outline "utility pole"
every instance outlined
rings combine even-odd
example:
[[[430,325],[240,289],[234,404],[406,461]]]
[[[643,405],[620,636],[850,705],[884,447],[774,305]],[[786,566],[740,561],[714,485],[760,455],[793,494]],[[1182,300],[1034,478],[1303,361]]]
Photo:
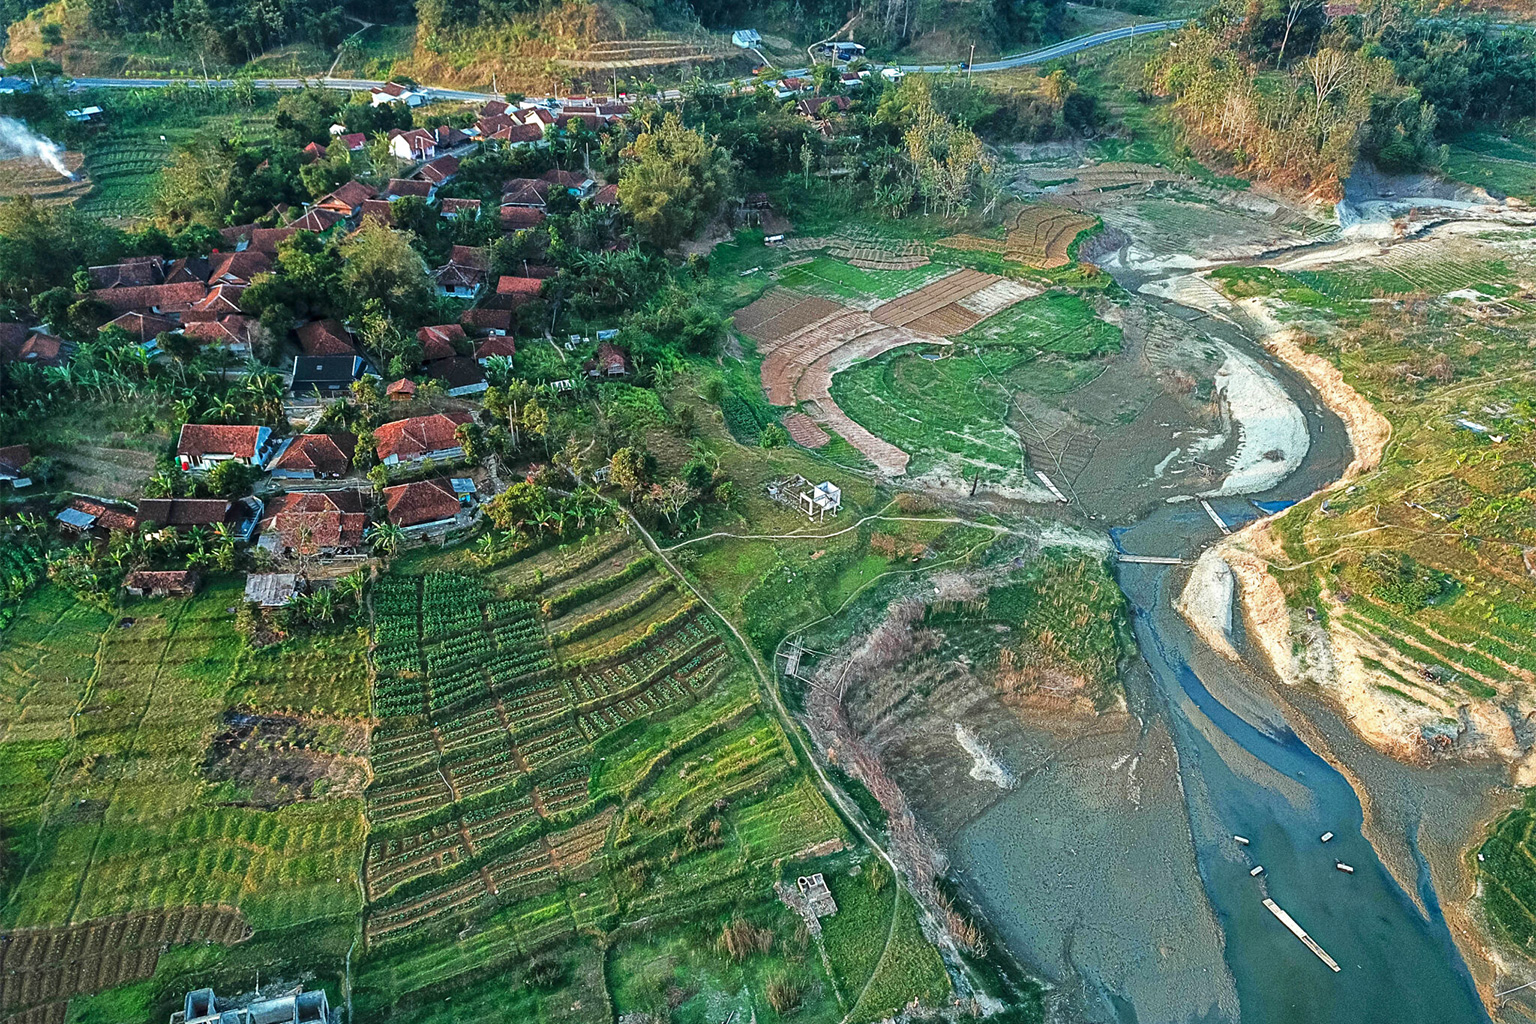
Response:
[[[967,84],[969,85],[973,82],[975,42],[972,42],[970,50],[970,58],[967,64]]]

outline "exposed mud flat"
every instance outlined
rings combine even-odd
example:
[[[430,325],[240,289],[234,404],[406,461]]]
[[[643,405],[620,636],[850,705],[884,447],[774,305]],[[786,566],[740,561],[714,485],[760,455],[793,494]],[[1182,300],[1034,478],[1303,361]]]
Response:
[[[906,681],[893,675],[849,694],[850,718],[868,738],[928,831],[947,852],[955,875],[965,884],[1009,953],[1057,987],[1051,999],[1064,1019],[1118,1022],[1128,1006],[1142,1020],[1237,1019],[1237,994],[1224,963],[1221,929],[1203,894],[1178,777],[1177,757],[1166,730],[1126,712],[1077,716],[1044,706],[1024,713],[1003,704],[983,682],[966,673],[926,693],[894,694]],[[1004,789],[943,726],[952,720],[1015,782]],[[869,715],[870,709],[900,705],[900,714]]]

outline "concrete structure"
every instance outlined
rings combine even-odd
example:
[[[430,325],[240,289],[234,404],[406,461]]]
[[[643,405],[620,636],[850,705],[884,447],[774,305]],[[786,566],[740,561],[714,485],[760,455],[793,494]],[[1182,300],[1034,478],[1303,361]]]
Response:
[[[809,876],[802,876],[797,879],[797,888],[818,917],[834,916],[837,912],[838,908],[822,873],[816,873]]]
[[[837,515],[840,509],[841,499],[841,490],[830,482],[822,482],[809,491],[801,492],[799,498],[801,509],[812,519],[824,519],[827,514]]]
[[[171,1014],[170,1024],[331,1024],[332,1012],[324,990],[301,991],[267,999],[258,998],[243,1005],[231,1006],[221,1010],[213,990],[205,988],[192,991],[186,995],[183,1008]]]

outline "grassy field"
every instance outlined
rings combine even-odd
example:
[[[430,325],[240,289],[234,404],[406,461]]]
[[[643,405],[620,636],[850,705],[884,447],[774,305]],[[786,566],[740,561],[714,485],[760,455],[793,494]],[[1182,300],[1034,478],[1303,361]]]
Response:
[[[1449,146],[1449,157],[1445,166],[1445,174],[1454,180],[1481,187],[1500,194],[1529,201],[1536,199],[1536,139],[1528,135],[1512,134],[1503,136],[1488,132],[1473,132],[1458,139]]]
[[[259,963],[273,972],[305,960],[322,981],[338,969],[361,901],[355,881],[366,835],[362,803],[355,798],[321,799],[259,809],[245,805],[239,784],[213,781],[203,773],[209,742],[222,726],[245,655],[228,608],[239,600],[239,581],[217,582],[191,600],[134,602],[120,611],[101,611],[47,586],[27,599],[0,641],[0,762],[5,765],[0,814],[7,847],[0,879],[0,921],[6,929],[66,929],[83,935],[114,920],[129,920],[147,936],[169,927],[170,940],[153,940],[174,951],[178,942],[210,941],[204,974],[216,977],[225,963]],[[120,938],[115,960],[90,976],[141,985],[120,998],[142,1004],[167,989],[168,980],[141,987],[155,965]],[[29,998],[62,1001],[74,993],[67,989]],[[228,945],[254,929],[254,936],[237,948]]]
[[[872,300],[887,300],[916,289],[950,272],[954,268],[940,264],[932,264],[911,270],[865,270],[826,256],[819,256],[808,262],[787,267],[780,272],[778,282],[781,286],[841,302],[866,303]]]
[[[1028,483],[1020,440],[1006,419],[1013,395],[1020,391],[1061,392],[1084,383],[1099,371],[1092,358],[1119,350],[1120,330],[1094,317],[1091,306],[1074,294],[1053,294],[1021,302],[960,335],[953,350],[921,354],[903,349],[852,367],[833,378],[832,395],[842,409],[858,423],[912,455],[909,474],[934,473],[969,480],[979,473],[984,481],[1009,488]]]
[[[1532,856],[1533,830],[1536,826],[1536,794],[1527,794],[1524,805],[1505,816],[1479,848],[1478,873],[1484,880],[1484,908],[1497,933],[1518,948],[1528,951],[1536,946],[1536,859]]]

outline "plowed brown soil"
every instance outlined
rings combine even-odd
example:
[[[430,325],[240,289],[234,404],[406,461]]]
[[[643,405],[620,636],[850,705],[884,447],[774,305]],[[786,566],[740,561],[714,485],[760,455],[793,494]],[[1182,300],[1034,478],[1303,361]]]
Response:
[[[970,295],[1002,279],[997,276],[970,269],[964,269],[875,308],[870,314],[873,319],[892,326],[905,326],[923,317]]]

